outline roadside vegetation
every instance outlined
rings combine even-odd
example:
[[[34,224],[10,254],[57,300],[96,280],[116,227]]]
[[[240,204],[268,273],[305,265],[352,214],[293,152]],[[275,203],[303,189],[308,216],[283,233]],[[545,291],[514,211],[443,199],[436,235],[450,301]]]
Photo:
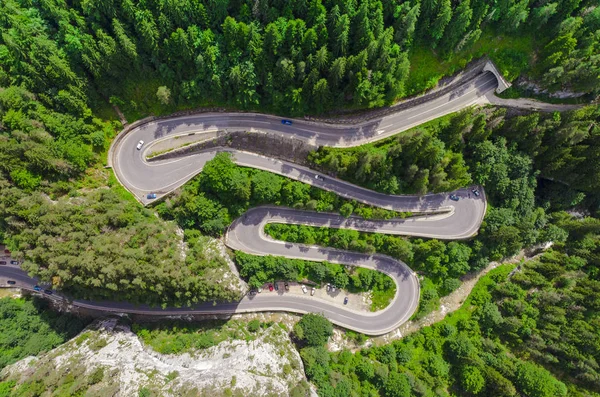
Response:
[[[239,293],[220,281],[227,266],[222,257],[207,250],[208,238],[200,236],[187,236],[187,256],[183,255],[181,238],[177,236],[175,225],[157,218],[153,212],[123,198],[113,189],[100,189],[60,198],[52,202],[47,196],[38,193],[28,194],[15,187],[3,187],[0,196],[0,205],[3,209],[5,232],[10,245],[23,261],[21,267],[31,273],[51,282],[54,287],[83,298],[128,300],[135,303],[185,305],[217,299],[228,300],[237,298]]]
[[[185,185],[180,192],[155,207],[160,215],[167,219],[174,219],[183,230],[194,229],[199,230],[204,234],[218,236],[222,235],[230,223],[252,207],[260,205],[269,204],[322,212],[338,212],[344,216],[356,215],[372,219],[386,219],[410,216],[410,213],[402,213],[369,206],[340,197],[334,193],[323,190],[305,183],[286,178],[270,172],[237,166],[232,160],[230,153],[221,152],[205,164],[201,173]]]

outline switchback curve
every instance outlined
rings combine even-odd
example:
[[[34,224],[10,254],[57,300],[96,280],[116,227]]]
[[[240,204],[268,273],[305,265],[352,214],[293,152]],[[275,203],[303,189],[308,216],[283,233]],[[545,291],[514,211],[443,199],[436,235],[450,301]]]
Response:
[[[321,175],[321,179],[315,178],[316,172],[297,165],[242,151],[232,151],[237,164],[270,171],[332,191],[342,196],[382,208],[419,213],[444,210],[443,214],[388,221],[368,221],[355,218],[346,219],[334,214],[315,213],[275,207],[259,207],[249,211],[230,226],[225,239],[228,247],[259,255],[275,255],[312,260],[322,260],[379,270],[391,276],[397,286],[396,296],[387,308],[375,313],[360,313],[340,305],[306,296],[293,296],[283,293],[248,296],[235,303],[200,304],[189,308],[155,308],[123,302],[69,301],[72,305],[112,312],[167,316],[187,314],[256,312],[260,311],[321,312],[335,324],[370,335],[380,335],[391,331],[407,320],[418,307],[419,285],[416,274],[404,263],[384,255],[370,255],[333,249],[278,242],[266,237],[262,231],[267,222],[279,222],[355,229],[365,231],[447,239],[464,239],[476,234],[486,210],[485,194],[474,196],[466,188],[454,193],[460,197],[459,201],[451,200],[449,193],[420,196],[391,196],[371,191],[343,181]],[[173,160],[160,161],[149,164],[145,159],[144,150],[136,150],[136,144],[141,139],[148,143],[172,134],[193,133],[218,129],[252,129],[301,139],[312,144],[339,147],[351,147],[385,138],[427,121],[481,102],[485,95],[496,88],[498,82],[490,73],[484,73],[450,93],[387,116],[348,127],[297,120],[290,126],[281,123],[279,117],[257,114],[204,114],[161,120],[138,126],[116,140],[110,150],[114,171],[119,181],[143,203],[147,203],[146,194],[152,191],[164,196],[183,184],[200,172],[204,164],[224,148],[200,153]],[[18,280],[20,288],[31,289],[38,280],[28,277],[20,268],[0,267],[0,275]],[[51,299],[65,299],[59,295],[51,295]]]

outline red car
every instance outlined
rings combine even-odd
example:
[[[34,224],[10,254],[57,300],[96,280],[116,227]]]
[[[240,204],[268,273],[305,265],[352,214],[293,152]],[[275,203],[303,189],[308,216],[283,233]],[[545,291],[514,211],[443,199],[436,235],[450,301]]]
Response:
[[[269,284],[269,291],[273,291],[274,289],[273,285],[271,284]]]

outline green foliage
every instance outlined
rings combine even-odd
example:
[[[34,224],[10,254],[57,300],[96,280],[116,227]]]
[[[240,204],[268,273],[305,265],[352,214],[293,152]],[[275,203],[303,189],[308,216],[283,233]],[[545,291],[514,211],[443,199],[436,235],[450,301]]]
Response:
[[[157,208],[160,214],[168,218],[174,218],[183,229],[198,229],[209,235],[221,235],[232,220],[244,213],[249,207],[267,203],[317,211],[338,211],[346,216],[354,212],[366,218],[387,218],[406,215],[391,211],[376,209],[343,199],[333,193],[324,191],[306,184],[264,171],[235,166],[230,153],[222,152],[206,163],[201,174],[185,185],[182,194]]]
[[[122,299],[150,304],[168,303],[186,305],[196,302],[217,299],[231,300],[237,297],[236,292],[217,286],[221,272],[217,269],[223,266],[222,259],[208,255],[205,250],[202,237],[188,238],[189,252],[185,262],[179,255],[179,241],[173,226],[159,219],[150,211],[120,198],[115,191],[107,189],[94,190],[74,199],[64,197],[54,203],[39,193],[28,195],[13,187],[5,187],[0,179],[0,213],[2,219],[7,219],[5,238],[23,260],[23,268],[45,280],[51,282],[54,288],[66,290],[78,296],[87,298]]]
[[[316,347],[322,346],[326,344],[330,336],[333,336],[333,326],[323,315],[317,314],[309,313],[302,316],[301,320],[294,325],[294,333],[297,339],[309,346]]]
[[[228,321],[205,321],[198,323],[194,323],[187,321],[165,321],[158,323],[134,323],[132,329],[142,341],[156,351],[162,354],[179,354],[199,349],[207,349],[225,340],[236,339],[250,341],[255,339],[257,333],[261,327],[267,328],[272,324],[253,320],[249,322],[230,320]]]
[[[481,372],[477,367],[465,365],[462,369],[460,377],[460,381],[462,386],[466,392],[470,393],[475,395],[482,391],[485,385],[485,379]]]
[[[443,129],[446,118],[442,121],[432,123],[417,128],[406,134],[401,134],[383,141],[347,149],[339,149],[323,147],[309,155],[309,160],[317,167],[343,178],[375,190],[390,194],[415,193],[423,194],[429,192],[450,191],[470,183],[471,179],[461,154],[448,150],[443,141],[435,136]]]
[[[340,379],[349,379],[349,388],[359,395],[378,393],[382,395],[434,395],[434,391],[443,389],[455,395],[516,396],[598,396],[598,369],[594,364],[598,351],[599,336],[596,330],[600,307],[596,303],[600,294],[597,269],[600,265],[596,258],[590,266],[572,258],[585,240],[587,249],[578,251],[587,255],[600,249],[600,224],[596,218],[576,219],[564,214],[559,224],[570,231],[569,239],[538,257],[518,265],[502,265],[481,278],[462,307],[439,323],[385,345],[365,348],[353,354],[347,351],[326,354],[313,351],[301,355],[307,367],[307,377],[317,385],[319,395],[331,395]],[[421,284],[427,288],[427,279]]]
[[[260,321],[255,319],[255,320],[250,321],[247,326],[248,331],[253,332],[257,332],[260,328]]]
[[[43,300],[31,299],[21,299],[1,298],[0,303],[0,353],[0,369],[27,356],[34,356],[52,349],[73,337],[83,329],[87,321],[68,314],[62,314],[49,310],[47,302]],[[7,388],[10,386],[0,386],[0,391],[3,387]]]

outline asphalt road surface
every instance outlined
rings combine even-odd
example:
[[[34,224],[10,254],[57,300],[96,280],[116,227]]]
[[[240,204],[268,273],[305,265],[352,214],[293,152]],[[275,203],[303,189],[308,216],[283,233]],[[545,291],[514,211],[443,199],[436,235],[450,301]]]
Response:
[[[149,202],[146,198],[147,193],[156,193],[159,198],[169,193],[186,182],[201,171],[204,164],[214,157],[215,151],[205,152],[179,158],[149,163],[145,161],[145,156],[151,152],[152,142],[175,136],[213,132],[217,130],[226,131],[260,131],[294,138],[316,145],[336,147],[352,147],[386,138],[428,121],[473,105],[487,101],[485,96],[497,87],[497,79],[489,72],[485,72],[449,93],[432,100],[381,118],[354,125],[335,125],[294,119],[292,125],[285,125],[281,123],[282,118],[269,115],[249,113],[205,113],[189,116],[177,117],[149,122],[131,130],[125,137],[115,143],[111,151],[113,168],[119,181],[145,205]],[[256,159],[236,157],[240,165],[261,168]],[[269,170],[287,176],[285,168],[279,172],[267,164],[263,164]],[[144,141],[143,149],[137,150],[136,145],[140,141]]]
[[[323,175],[304,167],[251,153],[225,149],[216,149],[179,158],[149,163],[144,159],[151,143],[169,136],[224,130],[255,130],[295,137],[316,145],[350,147],[385,138],[427,121],[478,103],[483,96],[496,88],[497,82],[492,73],[484,73],[449,94],[382,118],[351,126],[341,126],[294,120],[292,125],[283,125],[279,117],[257,114],[203,114],[162,120],[145,124],[132,130],[114,145],[112,163],[117,179],[145,205],[152,200],[145,199],[148,193],[156,193],[158,197],[168,194],[200,172],[203,166],[219,151],[229,150],[237,164],[269,171],[325,189],[366,204],[397,211],[430,214],[411,218],[382,221],[369,221],[354,217],[346,219],[336,214],[310,212],[278,207],[258,207],[250,210],[231,225],[226,235],[226,243],[230,248],[257,255],[272,255],[364,267],[377,270],[389,275],[397,285],[395,298],[386,309],[373,313],[354,311],[337,302],[324,301],[314,297],[286,294],[283,290],[244,297],[241,301],[233,303],[207,303],[188,308],[157,308],[120,302],[68,300],[69,304],[110,312],[161,315],[216,313],[237,313],[263,311],[321,312],[335,324],[370,335],[379,335],[392,331],[410,318],[419,305],[419,283],[415,273],[404,263],[384,255],[370,255],[327,248],[274,241],[263,233],[266,223],[283,223],[353,229],[371,232],[445,239],[465,239],[477,233],[486,209],[485,194],[474,195],[471,188],[453,192],[460,200],[450,200],[450,193],[415,196],[393,196],[379,193]],[[30,289],[39,282],[16,267],[1,266],[0,277],[16,281],[19,287]],[[68,299],[55,293],[49,299],[62,300]],[[145,142],[142,150],[137,150],[136,145],[141,139]]]

